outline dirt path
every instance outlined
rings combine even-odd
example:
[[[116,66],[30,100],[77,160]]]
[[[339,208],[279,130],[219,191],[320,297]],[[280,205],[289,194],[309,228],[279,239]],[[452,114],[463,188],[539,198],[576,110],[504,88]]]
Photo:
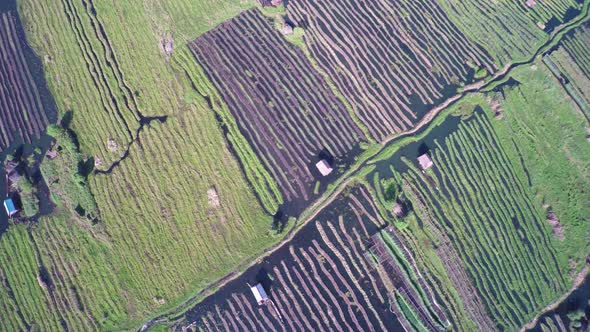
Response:
[[[581,286],[585,279],[590,273],[590,266],[586,265],[582,270],[576,277],[573,284],[572,288],[570,290],[555,301],[551,303],[544,308],[543,308],[541,312],[535,316],[533,320],[528,323],[521,328],[520,331],[521,332],[534,328],[538,322],[539,318],[547,312],[554,310],[564,301],[576,290]]]
[[[190,307],[194,306],[202,299],[214,293],[220,288],[239,277],[245,271],[290,242],[301,228],[310,222],[326,207],[335,200],[342,191],[354,180],[354,176],[367,165],[370,160],[381,153],[386,147],[398,140],[414,134],[428,125],[444,110],[469,94],[475,93],[503,79],[515,68],[533,63],[537,58],[550,50],[553,46],[565,33],[588,19],[588,6],[586,12],[577,19],[559,27],[553,32],[545,43],[526,61],[507,64],[490,78],[473,83],[464,87],[462,92],[449,98],[436,107],[430,110],[416,126],[407,131],[394,134],[385,138],[381,143],[381,148],[373,154],[367,157],[365,161],[361,162],[355,167],[346,172],[342,177],[343,181],[331,192],[326,193],[304,211],[300,216],[302,220],[289,230],[284,238],[274,245],[268,248],[251,260],[239,265],[235,270],[202,290],[185,302],[166,314],[161,315],[147,322],[139,330],[144,331],[155,323],[168,321],[168,317],[178,318]],[[588,266],[583,271],[588,272]],[[537,320],[540,315],[534,319]]]

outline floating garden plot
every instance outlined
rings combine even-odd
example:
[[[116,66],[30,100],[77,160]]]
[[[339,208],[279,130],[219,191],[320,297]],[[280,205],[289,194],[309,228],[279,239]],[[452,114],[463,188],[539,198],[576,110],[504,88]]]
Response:
[[[225,286],[214,296],[204,300],[186,314],[183,325],[207,331],[219,330],[284,330],[295,331],[308,330],[371,331],[398,330],[404,327],[418,326],[431,331],[443,331],[448,322],[444,313],[433,300],[434,296],[415,267],[414,258],[392,228],[383,229],[385,223],[368,190],[361,186],[351,189],[349,193],[333,203],[310,224],[306,225],[287,247],[281,248],[258,265],[250,269],[239,279]],[[247,285],[255,286],[260,283],[269,299],[266,304],[260,305]]]
[[[193,53],[221,95],[245,136],[279,185],[286,201],[308,200],[313,193],[314,179],[318,177],[314,166],[323,153],[336,161],[347,156],[365,138],[344,105],[334,94],[321,76],[314,69],[301,50],[285,41],[272,25],[270,20],[255,9],[243,13],[200,37],[190,44]]]
[[[419,171],[412,161],[406,160],[408,169],[402,176],[404,190],[415,209],[418,220],[428,231],[439,248],[443,248],[449,244],[454,248],[440,252],[459,256],[487,310],[498,326],[504,329],[516,328],[527,322],[537,310],[550,301],[563,289],[565,282],[557,264],[554,250],[550,243],[548,230],[544,226],[544,218],[534,206],[526,187],[516,174],[496,138],[490,123],[485,116],[476,113],[473,119],[459,124],[459,129],[441,142],[436,142],[430,153],[435,166],[426,172]]]
[[[432,106],[454,94],[461,82],[472,81],[476,71],[483,75],[496,69],[493,58],[479,45],[470,40],[456,25],[451,22],[444,11],[433,1],[356,1],[352,0],[331,1],[296,0],[288,2],[287,17],[296,25],[304,28],[306,46],[319,65],[330,77],[373,137],[378,140],[413,127]]]

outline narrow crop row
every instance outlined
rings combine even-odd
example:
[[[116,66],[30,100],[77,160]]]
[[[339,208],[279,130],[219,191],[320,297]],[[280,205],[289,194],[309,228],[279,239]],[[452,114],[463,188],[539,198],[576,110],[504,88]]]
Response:
[[[538,325],[541,329],[544,332],[565,332],[569,331],[569,330],[564,323],[562,319],[559,315],[555,314],[554,315],[545,317],[545,318],[540,321]]]
[[[340,92],[345,95],[360,120],[367,126],[370,133],[377,140],[412,127],[424,114],[425,110],[445,98],[461,82],[465,82],[474,70],[491,71],[495,70],[492,57],[479,45],[473,42],[450,21],[442,9],[433,1],[420,2],[412,1],[342,1],[334,2],[303,0],[289,1],[287,9],[288,18],[305,29],[305,39],[308,49],[324,71],[333,79]]]
[[[32,76],[23,52],[23,40],[18,31],[16,13],[12,12],[0,13],[0,152],[10,145],[12,141],[19,138],[26,143],[31,143],[31,139],[38,138],[47,125],[48,121],[36,84]]]
[[[576,61],[565,48],[560,46],[549,55],[543,56],[543,61],[548,68],[561,82],[566,90],[572,98],[580,107],[586,115],[588,117],[590,117],[590,77],[585,74],[583,67],[579,65]]]
[[[502,148],[497,142],[487,119],[477,114],[474,120],[460,125],[460,129],[451,135],[431,152],[435,166],[434,172],[424,175],[408,162],[411,170],[403,176],[421,202],[413,203],[424,206],[438,222],[430,225],[434,234],[446,234],[461,258],[489,312],[499,326],[506,328],[519,326],[530,318],[532,314],[561,290],[565,282],[558,269],[554,250],[551,246],[542,218],[532,204],[528,192],[517,177]]]
[[[587,46],[590,42],[590,24],[585,24],[575,30],[570,34],[565,37],[562,43],[564,47],[570,55],[576,62],[581,68],[586,76],[590,78],[590,51]]]
[[[418,330],[424,330],[437,331],[444,330],[451,325],[445,314],[439,305],[431,288],[426,282],[421,271],[419,271],[413,256],[408,250],[404,241],[398,236],[397,231],[390,225],[372,237],[372,244],[369,250],[377,265],[377,269],[382,270],[382,276],[386,277],[393,290],[389,295],[393,295],[390,306],[397,306],[404,316],[399,318]]]
[[[250,142],[259,157],[278,183],[286,200],[310,199],[314,177],[311,165],[317,161],[320,154],[325,148],[333,158],[344,157],[364,137],[340,101],[330,90],[319,74],[314,70],[301,51],[286,42],[272,26],[270,21],[257,10],[249,10],[195,40],[190,46],[195,56],[220,93],[243,133]]]

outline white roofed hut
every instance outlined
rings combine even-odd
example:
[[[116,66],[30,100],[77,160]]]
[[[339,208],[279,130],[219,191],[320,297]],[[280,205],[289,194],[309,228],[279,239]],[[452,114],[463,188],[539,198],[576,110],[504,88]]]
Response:
[[[417,159],[422,170],[424,171],[432,167],[433,166],[433,162],[432,161],[427,153],[420,155]]]
[[[316,166],[318,170],[321,174],[322,176],[326,176],[330,174],[333,170],[333,169],[330,165],[326,160],[323,159],[316,163]]]
[[[269,299],[266,293],[262,284],[259,283],[254,286],[250,288],[259,306],[260,305],[265,305],[269,300]]]

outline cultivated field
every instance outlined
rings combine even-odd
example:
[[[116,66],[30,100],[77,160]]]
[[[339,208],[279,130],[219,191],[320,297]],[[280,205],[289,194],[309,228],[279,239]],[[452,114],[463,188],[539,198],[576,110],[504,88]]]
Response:
[[[9,146],[12,142],[19,141],[30,144],[34,138],[38,139],[48,123],[48,117],[36,83],[33,77],[25,56],[25,42],[22,38],[23,34],[16,12],[0,12],[0,153]]]
[[[185,43],[253,4],[224,1],[160,2],[129,1],[112,3],[64,0],[60,1],[22,1],[19,8],[31,43],[44,61],[49,86],[60,111],[76,135],[83,158],[100,173],[90,172],[87,182],[99,212],[96,220],[81,218],[69,207],[76,207],[75,200],[60,202],[60,198],[71,199],[72,193],[54,195],[57,205],[56,216],[44,218],[33,228],[15,227],[2,235],[0,242],[6,257],[0,267],[2,291],[13,296],[0,296],[5,303],[0,330],[12,330],[19,326],[51,330],[134,329],[148,316],[175,306],[185,297],[209,284],[258,254],[279,239],[270,228],[273,218],[264,212],[228,147],[218,121],[205,99],[192,88],[190,82],[173,57],[188,50]],[[49,172],[58,170],[59,184],[76,186],[76,173],[70,173],[71,159],[61,156],[46,165]],[[174,52],[166,54],[161,43],[168,32],[174,32]],[[39,265],[45,266],[51,287],[38,282]],[[19,314],[3,315],[21,309]],[[58,185],[51,188],[57,191],[63,189]]]
[[[587,124],[542,63],[528,61],[558,22],[568,20],[582,5],[570,0],[525,1],[331,1],[291,0],[285,9],[253,9],[254,1],[202,0],[150,1],[20,0],[19,9],[29,41],[42,60],[47,80],[70,138],[57,137],[60,155],[41,164],[56,210],[35,223],[12,226],[0,239],[0,330],[134,330],[149,319],[169,311],[229,273],[239,271],[283,237],[272,228],[274,213],[291,201],[301,211],[327,189],[336,199],[314,217],[290,242],[172,322],[174,328],[213,330],[416,330],[420,331],[517,329],[569,286],[590,250],[588,190],[590,186]],[[361,163],[358,154],[382,147],[374,143],[415,126],[428,110],[476,80],[484,79],[507,63],[528,60],[484,95],[473,92],[452,106],[454,126],[436,131],[438,140],[427,147],[435,166],[426,172],[419,171],[414,160],[399,156]],[[13,100],[15,107],[0,107],[0,114],[19,135],[32,139],[48,124],[27,74],[15,40],[14,14],[1,14],[0,33],[0,79],[23,89],[0,88],[0,103]],[[589,60],[587,26],[570,35],[550,57],[584,99]],[[273,304],[258,308],[246,284],[263,280]],[[320,180],[313,165],[320,157],[334,160],[335,174]],[[285,15],[301,35],[282,38],[277,15]],[[432,128],[426,126],[414,136],[395,141],[391,151],[413,138],[419,146]],[[353,161],[359,165],[354,177],[329,188]],[[15,137],[3,126],[0,149]],[[392,208],[399,200],[406,212],[395,218]],[[303,36],[299,48],[286,41]],[[565,66],[568,56],[577,63]]]
[[[356,1],[323,2],[299,0],[288,2],[287,16],[295,25],[304,27],[306,47],[322,69],[331,79],[350,104],[356,115],[368,129],[371,136],[377,140],[412,127],[433,105],[454,93],[461,82],[469,81],[477,70],[481,76],[496,69],[493,59],[481,46],[471,41],[456,25],[451,22],[443,10],[434,2],[399,1],[395,2],[385,1],[360,2]]]
[[[259,10],[252,10],[243,13],[200,37],[190,45],[192,51],[219,92],[242,131],[279,186],[286,201],[309,200],[313,193],[314,179],[320,176],[313,165],[320,159],[320,155],[325,149],[334,161],[349,154],[364,137],[344,106],[314,69],[301,50],[288,43],[273,26],[271,20],[263,16]]]
[[[289,246],[277,251],[262,264],[246,272],[244,276],[218,291],[216,296],[207,299],[186,313],[184,320],[177,328],[188,327],[193,330],[217,331],[264,330],[359,330],[372,331],[397,330],[403,327],[409,330],[443,331],[448,322],[444,312],[435,302],[434,295],[420,273],[415,268],[414,258],[392,227],[380,231],[386,224],[369,191],[363,185],[351,189],[338,200],[333,203],[313,222],[300,231]],[[258,307],[246,283],[253,284],[262,281],[273,303]]]
[[[557,77],[561,78],[562,83],[576,102],[585,113],[587,118],[590,118],[590,53],[587,46],[590,42],[590,26],[587,24],[576,29],[567,36],[559,47],[544,59],[547,66]]]
[[[501,328],[517,328],[531,318],[532,314],[562,291],[566,284],[557,264],[555,251],[551,245],[544,219],[534,206],[523,183],[517,178],[513,166],[503,153],[503,146],[499,145],[489,122],[483,115],[475,114],[475,119],[465,124],[460,124],[460,129],[431,150],[431,155],[435,164],[434,171],[423,174],[410,164],[410,170],[403,175],[404,191],[416,209],[417,216],[433,236],[435,243],[442,243],[446,240],[450,241],[461,259],[489,313]]]
[[[535,3],[532,7],[525,5],[525,1],[483,1],[471,0],[467,1],[457,0],[443,0],[438,2],[445,10],[451,20],[474,41],[484,46],[494,59],[497,66],[503,66],[507,63],[521,61],[531,56],[536,49],[547,40],[548,36],[545,31],[564,21],[566,12],[579,9],[583,6],[574,0],[534,1],[527,1],[527,3]],[[550,21],[550,15],[555,15],[556,22]]]
[[[590,250],[590,225],[587,221],[590,211],[590,205],[582,202],[588,202],[588,190],[590,183],[589,163],[590,147],[588,143],[588,122],[565,93],[558,80],[553,78],[540,61],[517,71],[511,76],[520,84],[502,86],[500,92],[506,97],[502,102],[503,120],[492,122],[507,155],[514,165],[522,165],[514,169],[533,194],[535,204],[547,220],[549,212],[555,213],[559,223],[551,227],[553,245],[556,249],[560,269],[569,283],[581,269]],[[561,231],[564,237],[560,240]]]

